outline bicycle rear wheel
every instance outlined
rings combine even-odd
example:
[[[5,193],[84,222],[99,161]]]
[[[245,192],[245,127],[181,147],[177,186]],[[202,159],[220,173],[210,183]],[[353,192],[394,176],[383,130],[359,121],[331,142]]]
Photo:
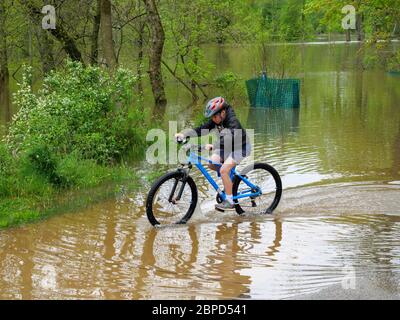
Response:
[[[235,207],[238,214],[248,213],[271,214],[278,205],[282,194],[282,184],[281,179],[277,171],[271,166],[265,163],[255,163],[243,169],[240,175],[243,176],[253,184],[261,189],[262,195],[255,197],[246,197],[235,201]],[[257,190],[252,190],[242,179],[236,176],[233,185],[233,195],[236,196],[250,191],[255,192]]]
[[[154,226],[159,225],[184,224],[190,219],[196,207],[198,197],[197,188],[192,178],[189,176],[185,178],[185,174],[179,170],[174,172],[168,173],[157,180],[153,185],[149,192],[146,202],[146,213],[150,223]]]

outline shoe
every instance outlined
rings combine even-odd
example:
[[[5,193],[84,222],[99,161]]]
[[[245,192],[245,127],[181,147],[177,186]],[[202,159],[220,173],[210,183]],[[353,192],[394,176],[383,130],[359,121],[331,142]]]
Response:
[[[216,210],[224,212],[225,211],[231,211],[235,210],[235,205],[230,203],[230,202],[226,200],[219,204],[216,204],[215,207]]]

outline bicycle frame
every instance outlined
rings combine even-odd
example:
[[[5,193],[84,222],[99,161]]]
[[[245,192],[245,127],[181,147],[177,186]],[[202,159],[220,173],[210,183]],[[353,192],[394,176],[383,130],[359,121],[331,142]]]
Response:
[[[194,164],[218,193],[223,201],[226,200],[226,196],[225,192],[220,189],[218,185],[215,181],[207,171],[202,164],[201,161],[205,161],[209,164],[212,164],[218,167],[217,175],[220,176],[220,169],[222,166],[222,164],[214,162],[211,160],[203,157],[192,151],[191,151],[188,157],[187,162],[189,167]],[[240,178],[250,189],[243,192],[235,196],[233,196],[233,200],[237,200],[242,198],[251,197],[256,197],[261,196],[262,192],[259,187],[253,184],[246,178],[237,173],[234,166],[230,173],[230,177],[232,181],[235,176]],[[256,190],[256,192],[252,191]]]

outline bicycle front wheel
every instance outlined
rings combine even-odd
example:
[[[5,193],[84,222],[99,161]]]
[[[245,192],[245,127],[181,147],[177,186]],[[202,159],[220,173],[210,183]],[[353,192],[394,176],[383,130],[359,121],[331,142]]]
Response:
[[[248,213],[269,214],[278,206],[282,193],[282,184],[281,179],[277,171],[271,166],[265,163],[255,163],[243,169],[240,175],[243,176],[253,184],[261,189],[262,194],[256,197],[246,197],[235,201],[235,207],[238,214]],[[233,186],[233,195],[235,196],[251,192],[255,192],[258,190],[253,190],[242,180],[236,175]]]
[[[175,171],[167,174],[158,179],[153,185],[148,195],[146,202],[146,213],[150,223],[154,226],[160,225],[181,224],[185,224],[192,216],[196,207],[198,197],[197,188],[192,178],[189,176],[185,178],[185,174],[179,171]]]

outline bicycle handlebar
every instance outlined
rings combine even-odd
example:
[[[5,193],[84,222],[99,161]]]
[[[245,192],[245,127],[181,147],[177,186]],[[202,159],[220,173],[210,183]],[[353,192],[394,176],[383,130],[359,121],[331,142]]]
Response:
[[[177,143],[181,145],[184,145],[184,149],[189,150],[200,152],[204,151],[202,150],[208,150],[204,147],[206,146],[195,144],[188,144],[190,137],[187,137],[183,139],[180,139],[179,136],[176,140]]]
[[[179,144],[183,144],[181,145],[187,144],[190,139],[189,137],[184,137],[186,138],[182,139],[179,137],[177,139],[176,137],[176,142]]]
[[[200,152],[202,152],[204,150],[206,150],[205,147],[206,146],[194,144],[189,144],[183,147],[187,150],[195,151]]]

